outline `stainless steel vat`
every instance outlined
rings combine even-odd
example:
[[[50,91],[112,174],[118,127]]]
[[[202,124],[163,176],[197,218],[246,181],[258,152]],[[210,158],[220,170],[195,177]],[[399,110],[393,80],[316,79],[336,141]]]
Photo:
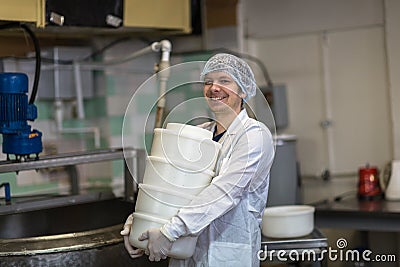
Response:
[[[62,203],[59,198],[52,201],[47,201],[47,207],[31,205],[25,209],[21,205],[11,208],[1,207],[0,212],[0,266],[92,266],[168,266],[167,261],[149,263],[146,256],[136,259],[131,259],[125,249],[123,243],[123,239],[119,233],[126,218],[133,211],[134,203],[115,198],[71,204],[71,197],[65,200],[63,205],[52,206],[49,202]]]

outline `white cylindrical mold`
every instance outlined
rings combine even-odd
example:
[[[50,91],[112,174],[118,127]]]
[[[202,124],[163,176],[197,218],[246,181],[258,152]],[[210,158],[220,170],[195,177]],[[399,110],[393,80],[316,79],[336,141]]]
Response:
[[[183,207],[188,206],[195,196],[208,186],[214,174],[214,167],[222,144],[212,141],[212,132],[198,127],[176,123],[167,123],[167,129],[155,129],[150,156],[148,157],[142,184],[140,184],[135,208],[134,218],[129,237],[130,244],[141,249],[147,249],[147,240],[139,242],[138,237],[144,232],[151,228],[159,228],[170,220]],[[173,258],[182,259],[192,256],[196,247],[197,237],[182,237],[174,242],[169,256]]]
[[[171,164],[181,166],[193,166],[187,169],[190,170],[196,169],[198,171],[209,169],[210,170],[214,170],[218,154],[221,147],[221,144],[205,138],[201,140],[187,135],[177,133],[168,129],[158,129],[160,128],[154,130],[154,134],[151,152],[151,156],[163,157]]]
[[[147,240],[141,241],[138,240],[139,236],[143,233],[152,228],[159,228],[163,225],[169,221],[162,219],[145,213],[133,212],[133,218],[134,218],[129,237],[129,243],[135,247],[143,249],[146,249],[148,241]],[[192,256],[194,252],[196,245],[197,241],[197,237],[193,236],[188,236],[186,237],[182,237],[176,240],[173,244],[170,252],[168,256],[173,258],[180,259],[184,259]]]
[[[314,213],[315,209],[313,206],[303,205],[286,205],[284,206],[278,206],[266,208],[263,215],[262,224],[262,232],[264,236],[275,238],[290,238],[304,236],[309,234],[313,231],[314,225]]]
[[[178,210],[182,207],[186,206],[190,203],[194,196],[175,191],[170,190],[160,187],[152,185],[144,184],[139,184],[139,190],[135,207],[135,211],[138,212],[151,214],[160,218],[169,219],[173,216],[177,214]]]
[[[176,133],[186,135],[196,139],[200,139],[200,140],[204,139],[208,139],[212,140],[213,134],[211,131],[195,126],[185,124],[177,123],[167,123],[166,129],[173,131]]]
[[[180,192],[191,195],[196,195],[202,191],[205,187],[209,185],[214,174],[215,173],[207,169],[203,171],[189,170],[189,168],[170,164],[165,158],[149,156],[147,160],[143,181],[144,184],[155,185],[163,188]]]

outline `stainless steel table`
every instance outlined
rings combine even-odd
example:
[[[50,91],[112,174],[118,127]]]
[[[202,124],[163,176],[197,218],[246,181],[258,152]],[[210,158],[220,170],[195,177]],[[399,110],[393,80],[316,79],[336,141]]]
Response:
[[[327,266],[327,261],[326,257],[323,257],[322,251],[327,249],[328,245],[327,239],[316,227],[312,233],[306,236],[290,239],[278,239],[262,236],[261,249],[259,253],[260,261],[273,262],[281,262],[290,263],[295,265],[302,261],[315,262],[322,266]]]
[[[134,199],[134,194],[136,190],[134,180],[132,176],[131,171],[137,172],[137,176],[140,172],[140,165],[144,165],[138,161],[145,157],[138,155],[143,153],[143,151],[130,148],[117,148],[113,149],[102,149],[90,151],[76,152],[66,153],[54,155],[46,155],[37,159],[32,158],[22,162],[14,160],[0,161],[0,173],[14,172],[18,172],[26,170],[35,170],[56,167],[65,166],[70,176],[71,190],[71,194],[75,195],[79,194],[79,176],[77,171],[75,165],[105,161],[120,160],[124,160],[125,197],[130,200]]]
[[[315,222],[317,227],[324,228],[336,228],[351,229],[369,231],[383,231],[400,232],[400,202],[398,201],[375,200],[371,201],[360,201],[354,196],[353,196],[337,201],[326,202],[316,206],[315,215]]]

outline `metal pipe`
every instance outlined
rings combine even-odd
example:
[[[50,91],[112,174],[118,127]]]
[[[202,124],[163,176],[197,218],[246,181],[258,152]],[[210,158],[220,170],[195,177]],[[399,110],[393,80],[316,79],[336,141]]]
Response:
[[[77,105],[78,117],[80,119],[84,119],[85,117],[84,107],[83,103],[82,88],[82,82],[80,66],[78,63],[79,62],[74,62],[73,66],[74,72],[74,77],[76,96]]]
[[[160,81],[159,84],[159,96],[157,104],[157,109],[155,123],[155,128],[161,128],[162,122],[165,106],[166,100],[165,98],[167,83],[170,73],[169,69],[170,65],[170,54],[172,45],[168,40],[164,40],[160,42],[160,48],[162,52],[161,59],[160,63],[158,67],[158,72],[157,76],[158,76]]]
[[[74,61],[73,65],[77,104],[78,110],[78,118],[83,120],[85,116],[84,111],[82,91],[82,81],[80,72],[82,67],[92,69],[103,69],[108,66],[125,63],[135,58],[142,56],[151,52],[157,52],[161,50],[162,53],[158,71],[162,71],[168,69],[170,65],[169,66],[171,47],[171,43],[167,40],[163,40],[159,42],[153,42],[152,44],[125,57],[102,62],[94,62]],[[96,127],[72,128],[62,128],[62,122],[63,118],[62,111],[62,105],[61,101],[55,103],[56,111],[56,120],[57,128],[60,133],[87,133],[93,132],[95,141],[95,147],[100,148],[100,130]],[[157,108],[156,125],[161,125],[161,122],[165,105],[165,100],[166,84],[169,76],[169,72],[165,71],[160,74],[160,99]],[[56,72],[58,78],[59,67],[54,67],[55,79],[55,98],[57,101],[60,96],[59,87],[59,81],[56,77]],[[58,52],[57,50],[54,57],[58,60]],[[158,124],[157,122],[158,117]]]
[[[100,148],[100,131],[98,127],[83,127],[79,128],[63,128],[59,129],[59,132],[65,134],[69,134],[88,133],[93,133],[94,137],[94,140],[95,148]]]
[[[158,45],[159,47],[159,42],[154,42],[153,44],[149,46],[135,52],[125,57],[121,58],[113,59],[108,61],[98,62],[89,62],[81,61],[77,62],[79,65],[92,67],[103,66],[107,66],[125,63],[133,59],[147,54],[153,51],[157,51],[159,50]]]
[[[56,66],[53,73],[54,81],[54,97],[57,101],[60,97],[60,83],[59,79],[60,75],[60,71],[58,67],[57,69],[58,64],[56,62],[55,65]],[[54,50],[54,61],[57,62],[59,61],[58,47],[57,49],[57,46]]]
[[[6,204],[10,204],[11,202],[11,195],[10,184],[7,182],[0,184],[0,188],[4,187],[5,191],[5,200]]]
[[[57,99],[54,104],[55,110],[55,119],[57,131],[61,134],[66,134],[66,133],[70,134],[87,133],[93,133],[94,137],[94,143],[96,148],[100,148],[100,131],[98,127],[92,127],[70,128],[63,128],[63,104],[61,100]]]
[[[330,67],[329,44],[329,38],[325,32],[322,36],[322,44],[321,42],[322,50],[322,54],[323,76],[323,88],[324,98],[325,114],[326,118],[321,123],[321,127],[325,130],[327,141],[328,163],[328,167],[326,171],[332,170],[335,171],[336,169],[334,148],[333,131],[332,127],[333,121],[332,122],[333,115],[332,111],[331,94],[332,91],[331,86]]]
[[[124,159],[124,157],[131,158],[137,154],[133,148],[124,148],[124,150],[120,149],[99,150],[80,152],[57,154],[59,155],[52,155],[44,156],[37,160],[29,159],[25,162],[7,161],[0,161],[0,173],[13,172],[27,170],[34,170],[52,167],[66,166],[71,165],[77,165],[81,164],[90,163],[113,160]]]
[[[75,165],[68,165],[70,166],[66,166],[66,170],[69,176],[70,180],[70,193],[73,195],[78,195],[80,190],[79,187],[79,174],[77,169]]]

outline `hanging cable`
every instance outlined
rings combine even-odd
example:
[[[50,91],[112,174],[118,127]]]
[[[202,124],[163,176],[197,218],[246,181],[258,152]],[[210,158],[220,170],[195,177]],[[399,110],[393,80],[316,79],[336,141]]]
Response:
[[[29,100],[29,104],[33,104],[35,100],[37,93],[38,89],[38,85],[40,77],[41,65],[41,55],[39,43],[37,38],[33,31],[25,24],[16,22],[11,22],[13,23],[9,23],[1,25],[0,26],[0,30],[13,28],[20,27],[26,32],[27,32],[32,41],[34,45],[35,53],[36,64],[35,65],[35,71],[33,87],[31,95]]]
[[[93,60],[96,56],[101,55],[106,51],[111,48],[118,44],[132,39],[131,37],[126,37],[122,38],[115,40],[101,48],[96,51],[95,51],[89,55],[79,60],[80,61],[84,61]]]
[[[35,71],[33,87],[29,101],[29,104],[33,104],[35,100],[37,93],[38,89],[38,85],[40,77],[41,65],[41,53],[39,43],[37,38],[33,31],[25,24],[20,24],[20,27],[24,29],[27,32],[31,39],[34,45],[36,62],[35,65]]]
[[[62,65],[73,65],[75,61],[76,62],[91,62],[88,60],[93,60],[96,56],[101,55],[108,50],[112,48],[116,45],[123,42],[128,41],[132,39],[131,37],[126,37],[119,39],[115,40],[90,54],[79,59],[61,59],[47,58],[42,56],[41,58],[41,62],[46,63]],[[6,59],[8,58],[20,60],[31,60],[36,58],[34,57],[21,57],[11,56],[7,56],[5,57],[0,57],[0,59]],[[147,43],[144,39],[143,42]],[[0,24],[0,30],[2,27],[1,26]]]

